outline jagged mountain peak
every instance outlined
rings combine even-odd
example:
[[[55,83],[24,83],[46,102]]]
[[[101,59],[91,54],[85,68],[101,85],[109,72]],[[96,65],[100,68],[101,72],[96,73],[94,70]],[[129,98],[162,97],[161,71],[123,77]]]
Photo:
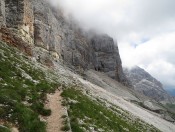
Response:
[[[171,96],[165,91],[161,82],[156,79],[143,69],[137,66],[134,67],[130,69],[126,68],[124,68],[124,72],[129,81],[131,82],[135,90],[138,91],[143,94],[156,100],[156,101],[169,102],[173,103],[174,100],[172,96]]]

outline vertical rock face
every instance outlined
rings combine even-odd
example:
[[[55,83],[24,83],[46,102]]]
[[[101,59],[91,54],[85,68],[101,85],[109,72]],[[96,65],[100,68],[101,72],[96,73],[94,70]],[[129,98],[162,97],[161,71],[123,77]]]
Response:
[[[5,2],[6,1],[2,0],[0,2],[0,30],[2,26],[3,27],[4,27],[6,23],[5,10]],[[2,39],[2,34],[0,31],[0,39]]]
[[[34,11],[35,23],[34,21],[35,29],[35,44],[36,46],[41,47],[47,50],[51,51],[55,51],[59,53],[60,51],[61,35],[59,31],[60,31],[60,27],[59,23],[53,14],[52,11],[48,5],[49,4],[44,1],[46,0],[40,1],[42,0],[34,0],[33,3]]]
[[[109,76],[112,78],[117,80],[123,83],[124,84],[129,85],[128,81],[127,81],[123,72],[121,61],[117,44],[114,44],[114,43],[113,39],[106,35],[104,35],[98,36],[96,35],[92,37],[91,42],[92,47],[94,51],[95,55],[93,58],[95,59],[95,65],[94,63],[95,70],[104,72]]]
[[[33,10],[31,2],[27,0],[5,0],[5,11],[6,23],[6,27],[9,28],[17,29],[16,33],[20,35],[23,40],[30,44],[33,44],[33,34],[34,36],[33,23],[34,18],[33,15]]]
[[[73,23],[67,22],[63,16],[61,11],[53,9],[47,2],[47,0],[1,0],[0,5],[0,22],[2,37],[1,39],[15,46],[33,56],[39,61],[49,66],[53,66],[53,61],[58,61],[62,60],[66,64],[71,67],[78,70],[84,69],[94,69],[98,71],[104,72],[112,78],[116,79],[124,84],[127,84],[127,81],[123,73],[119,52],[117,47],[114,43],[113,39],[106,35],[98,35],[94,34],[93,36],[89,37],[89,33],[82,33],[79,29],[74,27]]]
[[[34,55],[40,62],[45,64],[47,65],[49,61],[49,65],[53,65],[52,62],[52,60],[58,61],[60,57],[62,33],[60,29],[61,29],[59,21],[57,20],[52,11],[49,5],[46,1],[47,0],[32,0],[33,10],[34,14],[34,37],[35,47],[33,51],[34,51]]]
[[[1,0],[0,5],[0,19],[1,17],[0,24],[0,35],[1,40],[2,40],[16,47],[30,55],[32,55],[32,50],[31,46],[34,44],[33,35],[34,34],[33,25],[34,20],[33,15],[33,8],[31,2],[27,0]]]
[[[22,26],[22,20],[23,20],[22,16],[23,18],[24,8],[23,1],[15,0],[16,1],[12,0],[5,0],[5,4],[6,18],[6,23],[7,21],[6,26],[9,28],[18,28],[21,24]]]
[[[66,63],[74,66],[78,68],[78,69],[82,68],[83,69],[88,69],[89,67],[93,67],[92,60],[92,58],[94,54],[92,50],[91,46],[87,38],[80,34],[80,32],[71,30],[67,30],[65,34],[62,46],[62,56],[65,62]],[[69,39],[66,39],[67,38]]]
[[[92,65],[90,60],[93,53],[92,52],[88,39],[84,36],[77,30],[73,29],[73,27],[67,22],[65,20],[63,16],[60,11],[52,9],[46,1],[37,0],[33,0],[34,12],[35,20],[34,24],[35,30],[35,46],[38,48],[35,48],[38,55],[38,50],[42,48],[45,49],[45,53],[41,53],[40,56],[41,60],[43,61],[46,55],[46,54],[50,54],[58,59],[61,58],[64,62],[67,65],[76,67],[76,69],[86,69]]]
[[[120,58],[117,60],[117,56],[120,54],[117,54],[118,50],[117,52],[115,45],[114,47],[114,43],[113,39],[106,35],[103,35],[99,36],[94,36],[91,40],[91,44],[93,49],[95,53],[95,60],[96,58],[95,68],[96,70],[106,72],[115,71],[116,69],[117,61],[121,64],[121,62]],[[114,75],[110,75],[113,77],[114,77]],[[115,74],[115,72],[112,73]]]
[[[6,1],[2,0],[0,2],[0,27],[5,26],[6,21],[5,12],[5,2]]]

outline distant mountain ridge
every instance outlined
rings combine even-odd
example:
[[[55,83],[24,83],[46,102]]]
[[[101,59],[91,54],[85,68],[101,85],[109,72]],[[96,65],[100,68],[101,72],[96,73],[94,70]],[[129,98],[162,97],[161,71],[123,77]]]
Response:
[[[173,102],[174,100],[174,98],[165,90],[164,90],[163,86],[160,81],[159,81],[153,77],[147,72],[143,69],[137,66],[136,66],[131,69],[124,68],[124,72],[127,78],[131,83],[136,91],[137,91],[145,95],[145,96],[152,97],[150,98],[157,100],[155,101],[166,102]]]

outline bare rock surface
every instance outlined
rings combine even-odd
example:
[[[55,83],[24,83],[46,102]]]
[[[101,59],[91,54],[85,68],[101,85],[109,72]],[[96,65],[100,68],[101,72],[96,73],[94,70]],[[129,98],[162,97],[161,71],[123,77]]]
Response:
[[[24,0],[2,0],[0,3],[0,33],[2,34],[0,38],[4,41],[12,45],[33,56],[40,62],[50,67],[53,67],[53,61],[61,61],[73,69],[79,72],[83,70],[89,69],[93,69],[104,72],[112,78],[117,80],[125,85],[129,85],[129,84],[123,72],[122,65],[117,44],[110,36],[102,34],[91,33],[82,31],[75,23],[67,21],[63,14],[61,10],[52,8],[47,0],[30,0],[32,1]]]
[[[147,72],[143,69],[137,66],[133,68],[129,70],[130,69],[125,68],[124,71],[125,74],[128,79],[132,84],[135,90],[151,98],[157,100],[155,101],[159,101],[163,103],[172,103],[174,102],[174,98],[167,93],[164,89],[162,84],[158,80],[153,77]]]
[[[102,36],[96,35],[94,35],[91,39],[91,44],[95,54],[95,70],[104,72],[110,77],[121,82],[126,85],[130,85],[129,84],[124,74],[123,75],[122,63],[120,58],[119,51],[117,45],[118,44],[115,44],[113,39],[106,35],[100,35]]]
[[[132,89],[128,88],[129,87],[124,86],[118,82],[114,80],[109,77],[104,73],[95,71],[96,70],[89,70],[85,72],[85,77],[88,81],[101,87],[107,91],[108,91],[116,95],[124,98],[128,100],[131,100],[140,101],[141,98],[141,101],[145,100],[149,100],[143,95],[140,95],[136,93],[133,92]],[[132,94],[134,93],[135,95]]]

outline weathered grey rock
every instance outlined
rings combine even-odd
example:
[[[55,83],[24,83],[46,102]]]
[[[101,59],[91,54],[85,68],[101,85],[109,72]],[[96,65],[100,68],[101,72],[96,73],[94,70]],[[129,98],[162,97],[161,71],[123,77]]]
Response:
[[[5,11],[5,2],[6,1],[2,0],[0,2],[0,29],[3,25],[4,27],[6,22]]]
[[[113,39],[107,35],[94,35],[91,39],[91,44],[95,54],[95,56],[93,57],[95,61],[94,61],[95,63],[94,64],[95,70],[104,72],[109,76],[114,79],[118,80],[118,81],[123,83],[124,84],[129,85],[129,84],[123,72],[121,61],[117,44],[115,44]]]
[[[134,87],[135,90],[140,92],[141,93],[142,93],[147,96],[152,98],[153,99],[157,100],[155,101],[160,101],[169,102],[173,103],[174,99],[163,89],[163,85],[157,80],[154,78],[147,72],[143,69],[141,69],[141,68],[137,66],[135,67],[130,70],[126,68],[124,68],[124,72],[126,75],[126,76],[130,82],[131,82]]]
[[[71,67],[74,66],[75,70],[86,69],[90,69],[90,68],[107,73],[111,77],[127,85],[127,81],[124,75],[122,70],[121,61],[118,50],[117,46],[114,46],[114,42],[113,39],[106,35],[98,35],[94,34],[90,39],[88,33],[83,34],[79,29],[72,27],[75,25],[67,22],[60,11],[58,10],[51,9],[48,3],[44,1],[33,0],[35,20],[35,45],[43,48],[49,51],[54,51],[59,58],[63,59],[64,63]]]
[[[93,67],[93,61],[92,59],[94,55],[93,49],[92,49],[90,44],[87,38],[83,36],[80,32],[72,30],[67,30],[63,38],[63,43],[61,48],[62,50],[61,54],[64,61],[66,63],[69,65],[73,65],[75,67],[79,69],[88,69],[89,67]]]
[[[32,46],[34,45],[33,34],[34,36],[33,24],[34,20],[33,11],[33,7],[31,3],[31,1],[25,0],[1,0],[0,5],[0,15],[1,19],[0,26],[0,39],[6,42],[11,45],[12,45],[18,48],[22,51],[26,52],[28,55],[32,55]]]
[[[25,30],[23,31],[27,33],[32,36],[33,36],[34,31],[33,28],[33,21],[34,19],[33,14],[33,10],[31,2],[27,0],[5,0],[5,10],[6,22],[6,26],[9,28],[15,28],[21,30],[19,29]]]
[[[75,70],[80,71],[88,69],[94,69],[98,71],[104,72],[112,78],[113,78],[124,84],[128,85],[128,82],[122,70],[121,61],[118,49],[117,44],[115,46],[113,39],[106,35],[98,35],[94,33],[94,35],[88,32],[84,33],[77,27],[77,25],[65,19],[61,11],[56,9],[53,9],[46,0],[7,0],[1,1],[0,12],[0,16],[3,16],[4,19],[0,21],[0,24],[4,23],[7,26],[1,29],[2,36],[2,40],[7,42],[15,46],[24,51],[28,51],[32,55],[39,61],[49,66],[53,66],[53,61],[63,61],[67,65]],[[88,35],[91,34],[91,37]],[[28,43],[28,46],[25,44]],[[6,34],[3,33],[6,32]]]
[[[27,0],[1,0],[0,5],[0,19],[1,17],[0,23],[0,27],[7,28],[17,35],[24,41],[30,45],[33,45],[33,34],[34,36],[33,23],[34,18],[33,15],[33,10],[31,2]]]

